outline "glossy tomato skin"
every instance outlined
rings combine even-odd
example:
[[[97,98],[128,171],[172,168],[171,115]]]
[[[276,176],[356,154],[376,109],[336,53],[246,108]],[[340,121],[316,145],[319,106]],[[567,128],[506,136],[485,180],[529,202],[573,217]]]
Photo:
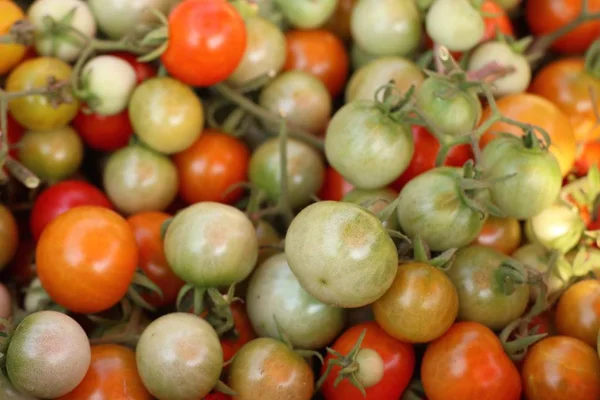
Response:
[[[166,260],[163,247],[163,241],[161,235],[161,231],[163,224],[172,216],[162,212],[145,212],[136,214],[128,218],[128,222],[135,236],[136,241],[139,254],[139,266],[148,278],[158,285],[162,291],[162,297],[156,293],[152,293],[145,296],[145,299],[152,305],[159,307],[174,304],[177,298],[178,293],[185,282],[179,278],[174,274]]]
[[[472,322],[457,322],[441,337],[433,342],[427,347],[421,367],[421,378],[428,400],[446,400],[450,399],[473,400],[520,400],[522,388],[519,374],[514,364],[505,353],[500,342],[492,330],[482,325]]]
[[[118,303],[127,292],[138,264],[138,253],[134,235],[126,221],[114,211],[95,206],[80,206],[72,209],[59,216],[46,228],[41,236],[36,249],[36,258],[38,274],[44,288],[55,302],[74,312],[83,313],[96,313],[107,309]]]
[[[0,44],[0,75],[7,73],[9,71],[23,59],[27,50],[26,46],[14,44]],[[22,9],[12,1],[2,1],[0,4],[0,34],[8,34],[12,25],[16,22],[25,18],[25,15]]]
[[[31,212],[30,223],[30,227],[33,238],[37,241],[48,224],[61,214],[75,207],[86,205],[91,206],[97,206],[112,209],[113,207],[107,196],[96,187],[84,181],[72,180],[68,180],[59,183],[48,188],[37,197]]]
[[[583,0],[531,0],[526,2],[526,16],[529,27],[534,35],[543,35],[555,31],[576,19],[581,12]],[[562,53],[580,53],[585,51],[600,34],[600,21],[595,20],[582,24],[571,32],[562,36],[552,44],[552,48]],[[600,11],[600,0],[589,0],[589,12],[596,12]]]
[[[524,390],[527,400],[588,400],[600,398],[600,361],[595,350],[578,339],[562,336],[553,336],[544,339],[533,346],[528,352],[523,365],[522,374]]]
[[[360,349],[372,349],[378,353],[384,363],[384,373],[380,382],[366,389],[366,397],[348,381],[344,380],[335,387],[334,383],[340,370],[340,366],[334,366],[327,378],[324,382],[321,391],[326,400],[358,400],[362,399],[373,400],[398,400],[407,387],[415,367],[415,354],[412,345],[397,340],[390,336],[375,322],[366,322],[354,326],[345,331],[334,343],[331,347],[338,352],[344,355],[348,354],[357,341],[362,332],[367,330]],[[329,361],[333,358],[329,353],[321,370],[323,374]]]
[[[561,296],[556,311],[556,327],[559,334],[576,338],[581,340],[594,348],[597,343],[600,326],[600,281],[593,279],[581,281],[569,287]]]
[[[521,227],[518,220],[511,218],[501,218],[490,216],[486,221],[476,240],[476,243],[485,246],[491,247],[500,252],[507,255],[511,255],[520,245],[522,236]]]
[[[105,116],[94,113],[87,114],[80,110],[73,120],[72,124],[87,146],[93,149],[108,152],[114,151],[127,145],[133,133],[133,129],[129,119],[128,109],[114,115]]]
[[[59,398],[59,400],[90,400],[94,399],[101,400],[119,399],[138,400],[152,400],[151,396],[144,386],[138,374],[135,355],[134,351],[126,347],[112,344],[91,346],[91,364],[82,382],[71,392]]]
[[[123,59],[128,62],[133,68],[136,74],[136,79],[138,84],[139,84],[148,79],[156,76],[157,72],[155,68],[151,65],[147,63],[143,63],[138,61],[136,56],[133,54],[125,52],[115,52],[110,55]]]
[[[245,51],[247,37],[244,22],[233,6],[224,0],[192,0],[183,2],[174,8],[169,17],[169,45],[161,57],[162,63],[173,77],[191,86],[209,86],[223,81],[232,74],[242,59]]]
[[[227,193],[232,186],[246,181],[248,176],[248,168],[250,157],[250,152],[247,146],[239,140],[224,133],[211,129],[206,129],[195,143],[186,150],[175,155],[173,159],[179,174],[179,194],[189,204],[205,201],[223,202],[231,204],[240,199],[243,192],[240,188]]]
[[[344,177],[332,167],[328,166],[325,171],[325,175],[324,182],[318,196],[320,200],[340,201],[345,195],[354,189],[353,185],[344,179]]]

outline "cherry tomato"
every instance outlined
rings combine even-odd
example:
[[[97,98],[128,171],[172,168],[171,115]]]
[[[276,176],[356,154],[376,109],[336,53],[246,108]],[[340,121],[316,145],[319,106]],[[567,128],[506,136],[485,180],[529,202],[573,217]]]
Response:
[[[169,15],[169,43],[167,49],[161,56],[161,60],[170,75],[186,84],[194,86],[209,86],[227,79],[235,70],[242,59],[245,51],[247,38],[244,22],[234,7],[224,0],[190,0],[178,4]]]
[[[134,351],[120,345],[108,344],[92,346],[91,351],[91,364],[82,382],[71,392],[57,399],[62,400],[107,400],[111,399],[144,400],[152,400],[151,396],[144,386],[138,374],[135,355]]]
[[[19,241],[19,233],[17,223],[10,210],[0,203],[0,243],[2,243],[2,247],[0,249],[0,270],[2,270],[14,257],[18,247]]]
[[[209,394],[205,396],[203,400],[230,400],[232,399],[231,396],[225,394],[220,392],[216,392],[212,393],[209,393]]]
[[[328,31],[324,30],[297,30],[286,33],[287,47],[287,57],[284,70],[301,70],[313,74],[323,82],[333,97],[339,95],[343,90],[348,77],[349,61],[348,55],[341,40],[336,36]]]
[[[118,57],[128,62],[134,69],[136,74],[137,82],[139,84],[148,79],[153,77],[157,75],[157,70],[151,65],[147,63],[142,63],[138,61],[136,56],[130,53],[124,52],[115,52],[110,55]]]
[[[94,113],[87,114],[80,110],[73,120],[72,124],[87,146],[93,149],[108,152],[114,151],[127,145],[133,133],[133,129],[130,123],[128,109],[114,115],[105,116]]]
[[[26,46],[14,44],[0,44],[0,75],[7,73],[23,59],[27,50]],[[0,2],[0,34],[4,35],[9,33],[10,29],[14,23],[20,20],[25,19],[25,15],[23,11],[18,5],[11,1]]]
[[[234,321],[235,327],[233,332],[226,333],[221,339],[221,344],[223,351],[223,357],[225,362],[229,361],[246,343],[256,338],[256,336],[249,318],[246,312],[246,308],[244,304],[239,302],[234,302],[230,307]]]
[[[519,246],[521,242],[521,227],[518,220],[511,218],[500,218],[489,216],[475,242],[478,244],[491,247],[507,255],[511,255]]]
[[[444,335],[433,342],[426,349],[421,368],[421,377],[427,398],[431,400],[446,400],[450,399],[473,400],[485,399],[490,400],[519,400],[522,389],[519,374],[514,364],[506,354],[499,340],[492,330],[478,323],[472,322],[457,322]]]
[[[158,285],[162,291],[162,298],[158,293],[153,293],[144,296],[145,300],[150,304],[157,307],[174,304],[177,298],[178,293],[185,283],[178,277],[173,272],[167,262],[164,252],[161,234],[162,227],[166,220],[172,217],[168,214],[159,212],[142,212],[134,215],[128,218],[128,222],[135,236],[139,255],[139,266],[148,278]]]
[[[224,133],[210,129],[206,129],[199,138],[188,149],[176,154],[173,158],[179,174],[179,192],[184,201],[190,204],[205,201],[213,201],[231,204],[238,200],[244,192],[239,189],[226,193],[233,185],[247,181],[250,152],[243,142]]]
[[[352,12],[357,0],[339,0],[336,9],[331,17],[325,27],[338,36],[343,40],[348,40],[352,38],[350,24]]]
[[[366,397],[362,395],[360,391],[348,381],[344,380],[335,387],[334,383],[340,371],[340,366],[334,366],[322,385],[321,392],[327,400],[396,400],[400,397],[409,384],[415,365],[415,354],[412,345],[396,340],[390,336],[374,322],[367,322],[354,326],[345,331],[335,342],[331,347],[343,355],[347,355],[356,343],[362,332],[367,330],[360,351],[370,349],[372,354],[371,363],[367,364],[370,369],[380,368],[379,375],[380,380],[369,387],[365,387]],[[325,373],[325,368],[333,356],[328,354],[323,365],[321,373]],[[364,370],[365,374],[372,372]],[[361,364],[359,361],[359,372]]]
[[[337,172],[333,167],[329,166],[325,170],[325,177],[323,185],[318,195],[321,200],[339,201],[348,193],[354,189],[354,186],[345,180],[342,175]]]
[[[568,288],[561,296],[556,311],[556,327],[559,334],[576,338],[581,340],[593,347],[595,347],[597,343],[600,326],[600,281],[594,279],[581,281]]]
[[[537,36],[548,34],[557,30],[576,19],[581,12],[583,0],[530,0],[526,2],[525,7],[527,22],[533,34]],[[580,53],[585,51],[600,34],[600,21],[596,20],[582,24],[567,34],[562,36],[552,44],[552,48],[557,51],[564,53]],[[589,12],[596,12],[600,11],[600,0],[589,0]]]
[[[44,288],[55,302],[74,312],[83,313],[94,313],[106,310],[119,302],[125,295],[132,280],[138,263],[138,252],[135,237],[126,221],[114,211],[95,206],[81,206],[72,209],[59,216],[46,228],[41,236],[36,249],[36,258],[38,274]]]
[[[600,142],[595,142],[587,142],[582,144],[580,150],[574,165],[574,170],[575,174],[581,177],[586,175],[591,167],[595,165],[600,167]]]
[[[9,112],[7,115],[7,133],[8,142],[10,146],[14,146],[18,144],[24,135],[25,129],[17,123]],[[14,159],[18,159],[18,147],[12,147],[9,152],[10,156],[14,158]]]

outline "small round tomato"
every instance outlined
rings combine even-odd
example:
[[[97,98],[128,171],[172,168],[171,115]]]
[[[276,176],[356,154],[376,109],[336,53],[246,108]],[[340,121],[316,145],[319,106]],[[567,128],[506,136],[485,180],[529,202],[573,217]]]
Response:
[[[151,64],[139,62],[134,54],[129,53],[125,52],[115,52],[109,54],[111,55],[120,58],[128,62],[133,68],[136,74],[136,79],[138,85],[147,80],[157,75],[156,69]]]
[[[332,349],[343,355],[347,355],[355,345],[362,333],[366,332],[356,361],[358,370],[355,374],[360,378],[363,374],[375,373],[380,379],[368,387],[365,387],[366,396],[362,395],[360,391],[347,380],[343,380],[336,386],[335,382],[341,368],[335,365],[322,385],[321,391],[326,400],[384,400],[399,399],[409,384],[415,365],[415,353],[412,345],[397,340],[390,336],[374,322],[366,322],[354,326],[345,331],[332,345]],[[360,351],[372,356],[368,362],[361,363]],[[320,372],[323,373],[333,356],[329,353]]]
[[[161,61],[170,75],[186,84],[193,86],[209,86],[220,82],[228,78],[235,70],[242,60],[246,48],[247,36],[244,21],[233,6],[224,0],[207,1],[203,0],[193,0],[180,3],[173,9],[169,16],[169,32],[168,47],[161,57]],[[210,21],[210,23],[198,23],[198,21]]]
[[[46,226],[57,217],[67,211],[75,207],[86,205],[103,207],[112,209],[112,205],[106,195],[96,187],[84,181],[72,180],[61,182],[48,188],[37,197],[31,212],[30,223],[31,232],[34,239],[38,240]]]
[[[560,29],[577,18],[581,12],[583,0],[530,0],[526,2],[526,14],[527,22],[533,34],[537,36],[551,33]],[[568,33],[562,36],[551,45],[553,49],[563,53],[580,53],[586,51],[593,41],[597,39],[600,35],[600,21],[595,20],[584,23]],[[600,11],[600,0],[589,0],[589,12],[596,12]]]
[[[554,249],[558,250],[563,254],[574,248],[579,242],[586,228],[585,222],[582,220],[581,214],[568,205],[557,203],[545,209],[540,213],[527,221],[525,225],[525,233],[528,240],[532,243],[537,243],[542,245],[548,249]]]
[[[225,362],[230,361],[239,350],[248,342],[256,338],[251,322],[246,311],[246,306],[240,302],[234,302],[230,307],[234,323],[234,330],[223,335],[220,340],[223,351],[223,358]]]
[[[13,301],[9,290],[5,285],[0,283],[0,318],[8,319],[12,316],[13,310]]]
[[[556,311],[556,327],[559,334],[576,338],[581,340],[593,347],[596,346],[600,329],[600,281],[594,279],[581,281],[571,286],[561,296]]]
[[[1,204],[0,205],[0,243],[2,243],[2,247],[0,249],[0,270],[4,269],[13,258],[15,256],[19,242],[19,233],[17,223],[14,217],[8,208]]]
[[[339,0],[336,9],[327,23],[325,28],[329,30],[345,41],[351,39],[352,36],[350,24],[352,12],[358,0]]]
[[[504,351],[501,343],[493,331],[483,325],[473,322],[457,322],[444,335],[433,342],[426,349],[421,368],[421,378],[426,395],[429,400],[446,400],[450,399],[473,400],[516,400],[520,399],[522,388],[518,370]]]
[[[176,154],[173,158],[179,177],[179,193],[183,200],[190,204],[205,201],[223,202],[231,204],[239,200],[243,193],[240,188],[227,193],[232,186],[247,181],[248,167],[250,159],[250,152],[247,146],[239,140],[216,130],[206,129],[195,143],[183,152]]]
[[[325,176],[324,181],[318,196],[320,200],[340,201],[340,200],[355,187],[352,184],[345,180],[343,176],[336,171],[332,166],[328,166],[325,171]]]
[[[492,248],[506,255],[511,255],[520,245],[522,236],[521,227],[518,220],[511,218],[501,218],[490,216],[486,221],[475,242],[478,244]]]
[[[14,158],[18,160],[18,149],[16,146],[22,138],[25,131],[25,129],[17,123],[9,112],[7,115],[7,127],[8,133],[7,137],[9,145],[11,148],[9,151],[9,155]]]
[[[574,165],[574,173],[581,177],[586,175],[591,167],[595,165],[595,166],[600,167],[600,142],[590,141],[591,142],[582,143],[580,150]]]
[[[10,381],[4,374],[0,374],[0,397],[4,400],[38,400],[31,396],[24,394],[20,392],[15,389]]]
[[[4,75],[8,72],[22,60],[26,52],[26,47],[22,45],[12,44],[0,44],[0,75]],[[18,5],[11,1],[2,1],[0,4],[0,34],[4,35],[9,33],[10,29],[14,23],[25,18],[23,11]]]
[[[133,133],[133,129],[130,122],[128,110],[125,110],[118,114],[108,116],[104,116],[94,113],[86,113],[80,110],[73,120],[73,126],[79,134],[87,146],[93,149],[108,152],[114,151],[127,145]]]
[[[94,313],[106,310],[119,302],[126,294],[138,264],[138,252],[135,238],[128,223],[115,212],[102,207],[92,206],[79,206],[62,214],[46,227],[39,240],[36,251],[37,272],[44,288],[55,302],[74,312],[83,313]]]
[[[342,92],[348,76],[349,62],[348,55],[341,40],[333,34],[325,30],[297,30],[293,31],[288,31],[286,35],[287,47],[287,57],[284,70],[300,70],[308,72],[314,75],[322,81],[329,91],[332,97],[335,97]]]
[[[560,400],[564,399],[577,400],[587,400],[600,398],[600,361],[595,350],[578,339],[562,336],[552,336],[544,339],[533,346],[528,352],[523,365],[522,374],[524,389],[527,400]]]
[[[159,307],[174,304],[177,298],[178,292],[185,283],[174,274],[166,260],[163,247],[163,241],[161,235],[162,226],[171,216],[168,214],[160,212],[145,212],[136,214],[128,218],[128,222],[135,236],[136,241],[139,254],[139,266],[148,278],[158,285],[162,291],[162,296],[156,293],[145,295],[145,299],[152,305]]]
[[[483,17],[480,12],[473,3],[467,0],[436,0],[430,8],[427,13],[425,22],[427,34],[434,42],[447,47],[451,51],[465,51],[474,47],[483,39],[485,32],[485,23]]]
[[[82,382],[71,392],[59,398],[59,400],[77,400],[97,398],[102,399],[116,399],[125,398],[129,400],[151,400],[151,396],[144,386],[138,374],[135,354],[131,349],[118,345],[109,344],[92,346],[91,351],[91,364]]]

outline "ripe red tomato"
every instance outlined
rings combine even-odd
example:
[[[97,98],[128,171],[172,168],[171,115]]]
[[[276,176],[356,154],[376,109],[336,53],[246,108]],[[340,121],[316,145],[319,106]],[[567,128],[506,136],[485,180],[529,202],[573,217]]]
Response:
[[[190,204],[205,201],[221,202],[231,204],[238,200],[244,192],[240,188],[226,194],[232,185],[247,181],[250,152],[246,145],[239,140],[224,133],[210,129],[206,129],[195,143],[184,151],[175,155],[173,159],[179,174],[179,192],[182,199]]]
[[[342,41],[334,34],[326,30],[294,30],[286,33],[287,49],[287,56],[284,70],[300,70],[311,73],[323,82],[333,97],[338,96],[343,90],[348,76],[349,62],[349,58]]]
[[[528,0],[526,3],[526,14],[527,22],[533,34],[537,36],[547,34],[557,30],[574,20],[580,14],[582,7],[583,0]],[[557,51],[565,53],[581,53],[587,50],[591,43],[600,36],[600,21],[596,20],[582,24],[571,32],[562,36],[552,44],[552,48]],[[589,0],[589,8],[591,12],[596,12],[600,11],[600,0]]]
[[[499,340],[493,331],[481,324],[473,322],[457,322],[444,335],[431,343],[426,349],[421,368],[421,377],[427,397],[431,400],[459,399],[464,400],[519,400],[521,395],[521,383],[519,374],[514,364],[506,354]]]
[[[112,209],[113,207],[109,199],[104,193],[94,186],[84,181],[72,180],[67,180],[59,183],[48,188],[37,197],[31,212],[30,223],[30,227],[33,238],[37,241],[48,224],[53,221],[56,217],[73,208],[86,205],[103,207]]]
[[[371,321],[356,325],[348,329],[335,341],[332,348],[343,355],[348,354],[364,330],[367,330],[360,349],[369,349],[377,353],[381,361],[382,374],[379,382],[365,389],[366,397],[362,395],[360,391],[347,380],[343,380],[336,388],[334,384],[340,370],[340,366],[334,366],[324,382],[321,391],[327,400],[398,400],[409,384],[415,365],[415,354],[412,345],[397,340],[388,335],[376,322]],[[329,361],[334,357],[328,353],[321,371],[323,374]]]
[[[588,172],[591,167],[595,165],[600,167],[600,142],[585,142],[580,149],[576,160],[574,166],[574,172],[579,176],[585,176]]]
[[[332,167],[328,166],[325,172],[325,176],[323,185],[318,195],[320,200],[340,201],[349,192],[354,189],[354,186],[348,182]]]
[[[137,82],[138,85],[144,81],[157,75],[157,70],[151,65],[147,63],[142,63],[137,60],[137,56],[130,53],[124,52],[115,52],[110,54],[117,57],[118,57],[128,62],[133,68],[136,74]]]
[[[8,132],[7,137],[9,146],[14,146],[20,141],[23,136],[25,129],[20,125],[19,125],[9,112],[7,115],[7,128]],[[10,156],[14,158],[14,159],[18,159],[18,148],[12,148],[9,152]]]
[[[103,116],[95,113],[87,114],[80,110],[72,122],[74,128],[79,134],[86,145],[93,149],[108,152],[114,151],[127,145],[133,133],[133,129],[130,122],[128,110],[125,110],[121,113],[109,116]]]
[[[231,396],[225,394],[220,392],[212,392],[214,393],[209,393],[209,394],[205,396],[203,400],[230,400],[232,399]]]
[[[135,236],[136,241],[139,254],[139,266],[149,279],[155,283],[161,288],[163,296],[162,297],[155,293],[144,295],[144,299],[151,305],[158,307],[175,304],[179,290],[184,286],[185,282],[174,274],[167,261],[164,252],[161,231],[164,222],[171,217],[169,214],[158,212],[145,212],[131,216],[127,220]]]
[[[189,0],[178,4],[169,15],[169,41],[167,49],[161,56],[161,61],[171,76],[191,86],[209,86],[223,81],[233,73],[239,64],[245,52],[247,37],[244,21],[233,6],[224,0]]]
[[[226,363],[228,361],[247,343],[257,337],[253,329],[244,304],[239,302],[235,302],[230,306],[235,326],[235,330],[232,334],[226,333],[221,339],[221,344],[223,351],[223,358]]]

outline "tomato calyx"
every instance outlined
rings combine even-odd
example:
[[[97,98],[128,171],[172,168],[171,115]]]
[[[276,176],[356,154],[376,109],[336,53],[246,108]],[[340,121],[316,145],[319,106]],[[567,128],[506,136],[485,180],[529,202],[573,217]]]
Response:
[[[502,218],[504,215],[501,210],[488,199],[485,195],[490,187],[493,180],[485,180],[479,168],[475,166],[474,161],[470,160],[463,166],[463,177],[458,178],[456,182],[461,200],[470,208],[474,211],[478,212],[483,219],[488,215]],[[498,179],[506,179],[510,177],[502,177]]]
[[[51,45],[51,55],[56,56],[61,45],[63,44],[67,44],[75,46],[82,46],[82,41],[84,42],[88,40],[87,36],[83,35],[75,35],[72,26],[73,20],[77,12],[77,7],[74,7],[58,20],[48,15],[45,15],[42,20],[44,29],[36,32],[38,39],[48,40]]]
[[[149,304],[143,297],[144,294],[153,293],[157,294],[163,299],[163,293],[161,288],[147,276],[145,274],[142,270],[138,268],[128,289],[127,296],[135,305],[151,311],[155,311],[155,307]]]
[[[121,344],[135,347],[139,339],[144,326],[143,322],[144,316],[142,308],[133,304],[127,299],[123,299],[120,303],[122,315],[121,319],[117,321],[97,315],[88,315],[88,318],[97,325],[98,329],[96,334],[90,340],[90,344],[94,345],[105,344]],[[106,333],[107,328],[112,328],[114,331],[118,326],[123,328],[114,333]]]
[[[458,248],[452,248],[447,250],[432,258],[429,248],[418,232],[416,236],[412,241],[413,245],[413,257],[415,261],[429,264],[443,271],[447,271],[451,266]]]

